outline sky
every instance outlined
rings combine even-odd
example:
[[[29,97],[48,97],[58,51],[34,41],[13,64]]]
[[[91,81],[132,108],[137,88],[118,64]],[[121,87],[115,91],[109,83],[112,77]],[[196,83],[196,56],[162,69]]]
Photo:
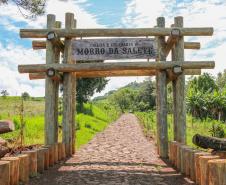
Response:
[[[6,89],[12,95],[21,95],[21,93],[26,91],[32,96],[44,96],[44,80],[40,80],[30,81],[27,74],[19,74],[17,68],[19,64],[38,64],[45,63],[45,51],[41,50],[32,50],[31,45],[31,39],[21,39],[19,36],[19,29],[24,28],[45,28],[46,24],[46,14],[55,14],[57,20],[64,22],[64,16],[66,12],[74,13],[77,20],[77,28],[131,28],[154,27],[156,24],[156,18],[160,16],[164,16],[166,20],[166,26],[169,27],[173,22],[176,16],[184,16],[184,27],[214,27],[214,34],[212,37],[208,36],[196,37],[185,37],[185,41],[195,41],[201,43],[201,50],[185,50],[185,60],[213,60],[217,63],[214,70],[202,70],[208,72],[216,76],[218,72],[222,72],[226,67],[226,0],[47,0],[45,15],[39,17],[35,20],[30,20],[23,17],[15,4],[11,3],[0,7],[0,91]],[[103,91],[95,96],[102,95],[110,90],[116,89],[133,81],[142,82],[146,77],[115,77],[109,79],[109,83]]]

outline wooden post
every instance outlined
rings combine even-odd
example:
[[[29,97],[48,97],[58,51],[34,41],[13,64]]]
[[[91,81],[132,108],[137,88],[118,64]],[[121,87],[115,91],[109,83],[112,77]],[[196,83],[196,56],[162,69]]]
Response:
[[[45,156],[46,148],[41,148],[37,149],[37,169],[38,173],[43,173],[45,168]]]
[[[1,159],[1,160],[5,161],[9,161],[10,163],[10,185],[18,185],[19,183],[19,160],[21,160],[17,157],[5,157]]]
[[[168,156],[168,140],[167,121],[167,88],[166,75],[166,71],[162,70],[163,71],[157,71],[156,79],[157,91],[157,140],[159,153],[160,157],[167,158]],[[167,60],[166,59],[165,52],[164,53],[165,43],[165,36],[161,36],[156,39],[157,40],[158,60],[163,61]],[[157,19],[157,26],[160,27],[165,27],[165,21],[164,17],[160,17],[158,18]]]
[[[29,181],[29,156],[26,154],[22,154],[24,155],[20,155],[16,156],[20,159],[19,166],[19,181],[24,184],[27,184]]]
[[[208,161],[214,159],[219,159],[219,156],[215,156],[209,155],[211,156],[201,156],[199,157],[200,169],[200,180],[201,178],[200,183],[200,185],[209,185],[209,181],[208,183],[209,177],[209,172],[208,165]]]
[[[64,73],[63,76],[63,120],[62,124],[63,130],[62,137],[63,135],[63,143],[65,143],[65,148],[67,157],[72,155],[72,126],[73,122],[72,118],[73,114],[73,97],[72,99],[73,93],[72,95],[73,89],[73,77],[72,73]],[[65,43],[64,41],[65,46],[64,51],[64,56],[63,63],[67,64],[71,64],[72,62],[72,56],[71,39],[69,38],[65,38]],[[65,26],[66,30],[70,30],[73,28],[74,22],[74,14],[68,13],[66,13],[65,20]]]
[[[46,171],[49,167],[49,149],[48,148],[44,148],[43,146],[44,154],[44,168]]]
[[[29,157],[29,175],[30,177],[34,177],[37,176],[37,151],[35,150],[30,150],[28,151],[22,151],[23,154],[27,154]]]
[[[57,106],[56,102],[56,98],[57,84],[51,78],[47,77],[46,76],[45,85],[45,144],[48,145],[53,145],[57,139],[56,130],[57,123],[56,110],[56,106]],[[50,64],[55,63],[56,59],[56,50],[52,43],[52,42],[47,39],[46,42],[46,64]],[[47,27],[48,29],[55,28],[55,15],[53,15],[49,14],[48,16],[47,14]]]
[[[72,110],[72,154],[76,153],[75,152],[75,127],[76,129],[75,124],[76,124],[75,119],[76,105],[75,107],[76,103],[76,77],[74,77],[76,76],[72,77],[72,105],[73,109]],[[75,24],[77,24],[76,20],[74,20],[74,24],[73,26],[75,29],[77,25]],[[73,60],[74,63],[77,63],[75,62],[77,61]]]
[[[0,184],[3,185],[9,185],[10,183],[10,162],[8,161],[0,161]]]
[[[209,175],[209,185],[222,185],[226,184],[226,159],[214,159],[216,160],[212,160],[208,161]]]
[[[185,76],[183,71],[180,75],[178,75],[177,79],[173,81],[173,91],[174,111],[174,134],[175,134],[174,138],[175,140],[184,144],[186,143],[186,118],[185,99]],[[177,43],[176,43],[172,53],[172,57],[177,61],[184,61],[184,40],[183,36],[180,36]],[[183,27],[183,17],[175,17],[174,24],[175,27]]]

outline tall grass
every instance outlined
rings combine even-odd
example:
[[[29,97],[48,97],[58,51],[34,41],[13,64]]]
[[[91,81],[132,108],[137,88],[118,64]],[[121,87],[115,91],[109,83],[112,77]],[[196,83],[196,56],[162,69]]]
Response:
[[[77,149],[88,142],[94,137],[96,133],[102,131],[113,121],[117,118],[116,112],[111,112],[111,113],[107,110],[101,108],[101,104],[96,104],[98,105],[88,103],[84,105],[84,109],[83,113],[79,113],[75,116],[76,122],[76,147]],[[31,99],[24,102],[24,108],[25,112],[24,121],[25,121],[24,140],[25,145],[40,144],[44,144],[44,99]],[[0,97],[0,119],[9,119],[13,121],[15,125],[16,130],[10,133],[2,134],[0,137],[8,140],[13,145],[17,144],[15,142],[19,140],[20,131],[21,125],[19,117],[19,113],[18,108],[20,105],[21,99],[18,97],[8,97],[4,98]],[[62,132],[59,128],[59,141],[63,140],[62,139]],[[59,124],[62,125],[62,116],[59,116]]]
[[[202,120],[194,118],[190,115],[187,115],[186,123],[187,121],[186,130],[186,140],[187,144],[191,146],[195,146],[192,142],[192,137],[196,134],[198,133],[202,135],[208,136],[212,136],[212,129],[213,125],[221,127],[224,131],[225,135],[226,133],[226,126],[224,123],[214,120],[210,119]],[[147,136],[152,137],[156,137],[156,111],[151,111],[147,112],[136,112],[135,114],[138,118],[143,127],[144,132]],[[168,126],[168,136],[169,140],[173,140],[173,134],[174,136],[173,129],[173,121],[172,114],[168,114],[167,118]]]

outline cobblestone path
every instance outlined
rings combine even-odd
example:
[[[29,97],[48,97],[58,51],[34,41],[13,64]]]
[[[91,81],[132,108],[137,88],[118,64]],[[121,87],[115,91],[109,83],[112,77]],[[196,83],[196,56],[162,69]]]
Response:
[[[44,174],[32,179],[30,183],[32,185],[185,185],[194,184],[179,174],[158,157],[155,145],[153,141],[148,141],[144,136],[137,119],[133,114],[123,114],[116,122],[111,124],[106,130],[101,133],[98,133],[88,144],[84,146],[71,158],[64,163],[57,165],[44,173]]]

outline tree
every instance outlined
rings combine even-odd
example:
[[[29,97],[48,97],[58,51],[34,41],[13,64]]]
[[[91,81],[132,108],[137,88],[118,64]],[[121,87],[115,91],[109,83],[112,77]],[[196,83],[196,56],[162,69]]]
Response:
[[[221,72],[219,73],[218,74],[216,81],[218,87],[222,92],[224,88],[225,90],[226,88],[226,68],[222,74]]]
[[[87,102],[90,98],[96,92],[101,92],[104,88],[106,85],[108,81],[106,78],[78,78],[76,84],[76,93],[77,109],[78,111],[82,111],[83,105],[83,103]]]
[[[7,90],[2,90],[1,93],[2,97],[6,98],[9,94]]]
[[[16,4],[21,14],[26,18],[35,18],[37,16],[44,14],[45,10],[44,10],[45,8],[46,0],[0,0],[0,5],[5,5],[9,3],[10,2],[12,2]]]
[[[28,100],[30,97],[29,93],[25,92],[24,91],[21,95],[21,96],[23,99],[24,100]]]

